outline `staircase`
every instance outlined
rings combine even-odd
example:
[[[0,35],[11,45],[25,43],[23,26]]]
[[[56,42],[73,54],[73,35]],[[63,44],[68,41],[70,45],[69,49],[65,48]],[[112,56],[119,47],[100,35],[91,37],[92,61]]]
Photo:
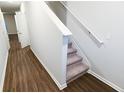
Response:
[[[83,58],[79,55],[77,53],[77,49],[74,48],[72,44],[72,42],[69,42],[68,46],[68,50],[67,59],[68,60],[67,65],[67,74],[66,78],[67,82],[68,83],[76,79],[84,74],[88,71],[89,68],[90,67],[83,62]]]

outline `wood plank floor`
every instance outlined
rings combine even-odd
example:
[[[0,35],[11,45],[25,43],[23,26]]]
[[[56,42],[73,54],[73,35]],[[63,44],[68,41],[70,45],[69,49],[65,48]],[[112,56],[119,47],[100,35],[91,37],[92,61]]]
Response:
[[[11,48],[9,52],[9,56],[7,66],[5,79],[4,83],[4,87],[3,91],[9,92],[7,91],[27,92],[25,91],[31,92],[35,92],[39,91],[44,92],[49,92],[60,91],[56,85],[45,70],[38,60],[34,55],[30,49],[30,47],[23,48],[23,49],[21,48],[17,38],[17,35],[11,35],[10,38],[10,42]],[[89,74],[85,74],[85,75],[74,81],[69,84],[68,83],[68,87],[61,91],[71,92],[90,91],[88,92],[93,91],[95,92],[100,91],[105,91],[107,92],[112,91],[116,91],[110,87],[97,79],[91,75]]]

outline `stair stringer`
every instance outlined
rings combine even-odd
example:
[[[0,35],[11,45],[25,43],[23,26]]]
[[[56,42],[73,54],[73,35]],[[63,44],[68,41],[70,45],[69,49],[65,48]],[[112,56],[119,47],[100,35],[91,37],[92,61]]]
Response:
[[[73,38],[71,35],[70,40],[72,43],[72,47],[75,47],[77,50],[77,54],[83,57],[83,61],[82,62],[89,66],[89,71],[91,69],[91,65],[89,60],[88,59],[88,58],[85,53],[84,53],[76,42],[76,39],[75,41],[74,36]]]

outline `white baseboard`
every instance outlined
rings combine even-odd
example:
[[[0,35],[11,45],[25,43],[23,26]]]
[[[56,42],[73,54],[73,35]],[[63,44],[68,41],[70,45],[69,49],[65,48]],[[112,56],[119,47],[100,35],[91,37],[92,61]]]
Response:
[[[87,72],[92,75],[101,81],[110,86],[114,89],[118,91],[119,92],[124,92],[124,89],[120,88],[120,87],[107,80],[94,72],[90,70]]]
[[[0,82],[0,92],[4,91],[3,90],[4,82],[6,70],[7,63],[8,57],[8,52],[7,52],[5,61],[4,68],[2,74],[2,78]]]
[[[67,84],[66,83],[62,84],[59,83],[54,76],[45,65],[43,62],[37,55],[31,47],[30,47],[32,51],[40,62],[48,73],[51,77],[60,90],[61,90],[67,87]]]

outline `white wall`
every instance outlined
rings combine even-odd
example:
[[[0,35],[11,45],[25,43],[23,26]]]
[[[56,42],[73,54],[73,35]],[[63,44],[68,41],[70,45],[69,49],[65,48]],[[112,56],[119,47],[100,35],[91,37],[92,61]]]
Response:
[[[43,65],[50,75],[54,80],[60,89],[61,89],[64,87],[66,87],[66,67],[67,49],[67,42],[68,44],[67,38],[68,34],[72,34],[66,30],[68,29],[62,24],[62,23],[50,10],[45,3],[41,2],[26,2],[25,4],[24,2],[26,17],[28,24],[30,36],[31,48],[37,57]]]
[[[4,19],[5,21],[8,34],[17,34],[16,24],[15,21],[14,14],[4,14]]]
[[[21,44],[22,49],[23,48],[29,45],[30,45],[30,39],[28,30],[27,21],[25,16],[25,12],[24,14],[21,10],[20,12],[16,12],[15,18],[16,22],[17,30],[19,40]]]
[[[2,91],[4,80],[5,73],[7,61],[8,53],[9,44],[8,40],[7,33],[4,22],[2,13],[1,12],[0,10],[0,91]]]
[[[66,24],[66,11],[62,5],[59,1],[52,2],[46,1],[46,2],[48,5],[52,10],[53,12],[54,10],[54,12],[58,17],[59,15],[60,20],[65,24]]]
[[[71,30],[74,35],[73,35],[78,42],[78,43],[80,46],[80,47],[85,53],[89,59],[91,63],[92,69],[94,72],[111,82],[124,89],[124,74],[123,76],[124,68],[124,56],[123,58],[124,52],[124,46],[123,42],[124,36],[124,25],[123,27],[124,21],[124,15],[123,10],[124,6],[124,2],[68,2],[68,5],[71,10],[78,16],[81,22],[82,22],[90,28],[92,32],[98,36],[99,38],[103,40],[104,44],[103,46],[99,48],[76,24],[76,23],[72,21],[71,17],[68,16],[67,19],[67,25]]]
[[[66,24],[72,33],[79,46],[86,55],[90,61],[92,69],[93,73],[94,72],[103,78],[107,80],[121,88],[124,89],[124,74],[123,76],[124,68],[124,56],[123,58],[124,52],[124,45],[123,41],[124,37],[124,11],[123,13],[124,6],[124,2],[85,2],[81,1],[83,2],[67,2],[67,5],[74,14],[78,17],[80,21],[84,24],[101,40],[103,40],[104,44],[103,46],[99,47],[97,45],[82,29],[78,25],[71,15],[69,14],[67,10],[65,10],[66,12]],[[60,18],[60,16],[63,16],[63,12],[65,8],[59,7],[58,12],[56,12],[58,17],[62,20],[65,20],[65,16],[64,19]],[[59,11],[59,15],[58,13]]]

